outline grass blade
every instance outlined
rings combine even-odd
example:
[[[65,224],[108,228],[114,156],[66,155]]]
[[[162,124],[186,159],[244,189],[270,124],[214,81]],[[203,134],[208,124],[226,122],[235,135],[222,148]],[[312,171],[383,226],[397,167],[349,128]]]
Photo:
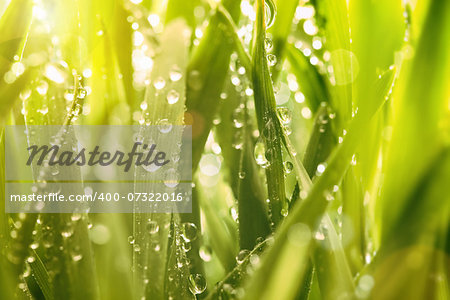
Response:
[[[270,200],[271,210],[271,218],[275,225],[279,224],[282,218],[282,210],[287,211],[287,202],[284,185],[284,173],[281,146],[282,142],[280,138],[282,134],[276,111],[276,106],[271,77],[269,71],[265,49],[266,27],[265,20],[266,16],[264,0],[257,0],[257,14],[256,27],[254,37],[252,71],[253,86],[256,112],[259,132],[264,141],[265,151],[265,155],[270,165],[266,169],[266,175],[268,187],[268,195]]]

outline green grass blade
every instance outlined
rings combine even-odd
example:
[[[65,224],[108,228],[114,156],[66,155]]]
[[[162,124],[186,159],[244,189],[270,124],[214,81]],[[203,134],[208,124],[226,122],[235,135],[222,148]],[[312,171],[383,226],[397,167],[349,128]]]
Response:
[[[180,250],[181,244],[176,245],[177,249],[173,249],[172,239],[179,235],[179,228],[177,232],[174,226],[179,227],[181,222],[177,214],[159,214],[139,213],[139,206],[134,214],[133,241],[134,291],[136,297],[146,297],[150,299],[163,299],[168,297],[168,291],[165,287],[165,282],[170,270],[174,269],[172,253]],[[153,83],[147,87],[145,98],[146,108],[142,110],[147,124],[159,124],[160,121],[165,120],[170,124],[177,125],[183,125],[186,85],[186,76],[177,81],[170,81],[170,73],[175,70],[183,75],[187,67],[190,30],[183,19],[177,19],[168,24],[161,36],[160,42],[161,52],[154,60],[150,81],[164,80],[164,89],[157,89]],[[172,289],[169,293],[185,293],[180,289],[187,284],[188,277],[179,277],[177,272],[175,280],[179,284],[178,289]],[[159,228],[156,240],[148,234],[147,225],[149,221],[156,222]],[[180,141],[181,136],[175,135],[165,141],[175,148]],[[174,103],[169,103],[167,97],[170,92],[177,92],[179,99]],[[136,172],[136,179],[149,173],[140,167]],[[152,188],[145,183],[136,183],[138,188]],[[192,253],[198,252],[192,244]],[[193,266],[198,262],[191,259]]]
[[[281,127],[277,116],[275,98],[266,55],[265,44],[266,33],[265,14],[265,4],[263,0],[257,0],[257,17],[254,38],[252,65],[252,74],[255,105],[259,132],[264,141],[266,158],[270,164],[266,169],[266,175],[268,187],[268,195],[270,200],[272,221],[278,226],[282,218],[282,209],[287,210],[287,202],[284,184],[284,172],[282,155],[281,150],[282,141],[279,136],[282,136]]]
[[[291,31],[292,23],[296,9],[298,4],[298,0],[275,0],[276,8],[276,17],[273,26],[269,29],[269,33],[273,42],[273,53],[277,58],[277,63],[272,67],[272,71],[275,79],[277,76],[280,72],[282,68],[283,60],[285,54],[285,50],[288,37]]]
[[[444,142],[439,123],[444,119],[445,108],[448,104],[448,97],[449,93],[447,84],[450,80],[450,32],[449,19],[450,13],[449,2],[442,6],[439,1],[431,1],[427,19],[417,48],[415,57],[405,65],[405,71],[398,81],[398,89],[394,96],[397,101],[395,106],[397,112],[393,126],[392,141],[389,146],[385,168],[390,172],[386,177],[382,197],[380,203],[382,212],[383,224],[382,235],[387,235],[395,221],[402,213],[406,204],[406,197],[414,187],[430,163],[443,147]],[[401,182],[402,189],[397,188]],[[426,77],[427,85],[423,84]],[[410,165],[411,160],[416,162]],[[410,150],[405,153],[405,148]],[[428,34],[433,31],[433,35]],[[424,99],[429,99],[425,103]]]
[[[257,238],[262,237],[266,237],[270,232],[270,225],[267,214],[267,209],[265,203],[266,196],[264,188],[261,184],[260,179],[260,174],[254,159],[254,143],[251,134],[253,127],[250,123],[249,116],[246,108],[241,106],[247,101],[247,96],[243,96],[238,92],[229,80],[225,89],[227,98],[222,105],[220,111],[220,117],[221,121],[216,128],[217,138],[222,150],[224,161],[228,169],[228,179],[235,196],[238,200],[239,230],[240,248],[249,250],[255,247]],[[233,119],[243,123],[243,128],[235,128]]]
[[[29,264],[32,270],[32,274],[40,288],[46,300],[50,300],[54,299],[53,294],[51,283],[51,280],[46,268],[42,261],[35,251],[33,249],[33,255],[35,258],[35,260]]]
[[[188,79],[187,83],[186,100],[187,111],[190,121],[193,126],[193,172],[194,174],[202,153],[208,135],[212,126],[212,122],[218,109],[220,96],[229,65],[232,48],[226,33],[219,25],[222,23],[220,15],[216,14],[211,19],[209,24],[199,45],[192,54],[187,73]],[[240,13],[240,1],[228,0],[224,0],[223,5],[234,19],[237,21]]]

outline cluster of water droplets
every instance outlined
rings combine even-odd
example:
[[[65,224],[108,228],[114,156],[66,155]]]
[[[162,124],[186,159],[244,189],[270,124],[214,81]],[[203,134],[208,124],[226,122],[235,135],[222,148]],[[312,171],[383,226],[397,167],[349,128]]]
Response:
[[[170,105],[176,105],[183,96],[177,91],[176,86],[183,76],[182,72],[177,65],[173,65],[170,70],[167,78],[161,76],[157,77],[152,81],[147,81],[147,87],[157,99],[164,98],[163,101]],[[137,121],[141,125],[158,125],[162,133],[167,133],[171,131],[173,125],[165,118],[158,118],[155,123],[154,109],[156,109],[150,105],[151,102],[149,97],[146,97],[140,104],[141,111],[137,111],[133,113],[133,119]]]

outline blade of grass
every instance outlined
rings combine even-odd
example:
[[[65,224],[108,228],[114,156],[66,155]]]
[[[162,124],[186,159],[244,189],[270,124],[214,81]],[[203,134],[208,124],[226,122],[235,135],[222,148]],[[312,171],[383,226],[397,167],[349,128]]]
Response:
[[[275,79],[277,78],[282,68],[286,45],[288,37],[291,31],[292,24],[296,9],[298,4],[298,0],[276,0],[275,3],[277,8],[276,12],[277,16],[272,27],[270,28],[269,33],[271,34],[274,48],[273,53],[277,58],[277,63],[272,68],[272,73]]]
[[[139,205],[134,212],[133,241],[133,259],[135,291],[135,297],[146,297],[150,299],[164,299],[169,297],[168,293],[185,293],[181,289],[187,282],[188,278],[176,276],[176,282],[179,283],[178,288],[170,290],[165,288],[169,270],[176,269],[173,263],[173,251],[181,251],[181,242],[174,250],[172,240],[180,233],[175,233],[173,222],[178,226],[183,222],[177,214],[159,214],[139,213]],[[185,99],[186,77],[174,82],[170,80],[170,74],[173,69],[183,73],[186,69],[187,64],[190,31],[183,19],[177,19],[168,24],[165,28],[160,41],[161,52],[154,60],[154,65],[150,76],[151,82],[162,79],[165,83],[165,89],[159,90],[152,84],[147,87],[145,98],[147,109],[142,113],[148,117],[144,121],[157,125],[159,121],[164,120],[174,125],[183,125]],[[202,266],[198,262],[198,249],[194,243],[190,252],[195,256],[190,257],[192,265],[198,269],[192,269],[198,274]],[[148,234],[147,225],[149,221],[158,223],[159,229],[156,241]],[[167,94],[174,90],[179,95],[179,100],[175,103],[167,102]],[[174,135],[164,141],[175,147],[182,137]],[[134,178],[143,178],[148,172],[142,168],[137,168]],[[137,189],[151,189],[152,187],[145,183],[136,183]],[[158,246],[158,252],[151,246],[156,242]],[[174,233],[170,238],[170,232]]]
[[[450,4],[446,2],[445,6],[441,6],[439,1],[431,1],[424,29],[420,38],[414,59],[407,64],[403,76],[399,78],[398,87],[394,96],[397,101],[395,107],[397,113],[394,117],[394,128],[386,159],[385,170],[389,172],[384,179],[384,188],[380,203],[382,221],[382,238],[388,235],[396,219],[401,216],[406,204],[407,196],[414,187],[423,173],[442,148],[444,143],[440,127],[448,101],[449,90],[447,84],[450,80],[450,24]],[[429,84],[423,85],[425,77]],[[401,182],[402,188],[397,188]],[[416,162],[410,165],[411,160]],[[424,99],[429,99],[425,104]],[[402,149],[410,149],[406,152]],[[433,35],[428,34],[433,31]]]
[[[10,63],[13,62],[14,55],[21,54],[17,52],[22,48],[22,51],[25,44],[32,18],[32,10],[33,4],[31,0],[20,0],[16,1],[12,1],[7,8],[0,20],[0,74],[2,77]]]
[[[270,232],[270,228],[265,203],[266,198],[264,189],[261,183],[259,174],[253,154],[254,144],[251,133],[253,127],[250,122],[247,110],[241,106],[247,101],[247,97],[238,92],[230,80],[226,85],[225,91],[227,95],[227,98],[222,105],[220,111],[220,116],[221,122],[217,125],[216,130],[218,141],[221,148],[225,164],[228,168],[228,173],[229,181],[236,199],[238,199],[239,229],[240,249],[253,249],[256,244],[257,237],[266,237]],[[234,118],[239,122],[243,122],[243,128],[236,128],[234,125]]]
[[[32,252],[34,257],[37,258],[32,262],[27,264],[31,265],[30,266],[32,270],[32,274],[40,288],[46,300],[50,300],[54,299],[53,294],[53,289],[51,285],[51,280],[46,268],[42,261],[37,253],[33,250]]]
[[[282,136],[276,110],[276,106],[271,77],[269,71],[265,48],[266,30],[266,16],[264,0],[258,0],[256,3],[257,17],[255,27],[252,64],[252,74],[255,105],[259,131],[264,142],[266,158],[270,164],[266,169],[266,174],[271,211],[271,218],[276,227],[281,222],[282,216],[282,211],[287,211],[287,201],[285,191],[283,162],[281,148],[282,141],[279,137]]]
[[[326,48],[331,53],[338,50],[336,57],[331,60],[335,76],[340,76],[343,80],[337,85],[335,85],[330,89],[332,109],[336,111],[337,124],[338,130],[346,126],[351,117],[352,107],[352,87],[348,79],[356,75],[348,71],[352,69],[350,53],[345,51],[350,51],[350,31],[347,6],[347,1],[343,0],[325,0],[315,2],[318,13],[326,19],[324,31],[327,43]],[[339,53],[346,53],[340,56]]]

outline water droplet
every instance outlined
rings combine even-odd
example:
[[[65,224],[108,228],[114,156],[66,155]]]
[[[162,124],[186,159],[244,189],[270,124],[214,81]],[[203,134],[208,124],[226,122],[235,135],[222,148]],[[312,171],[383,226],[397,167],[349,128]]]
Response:
[[[265,41],[265,48],[267,52],[270,52],[271,51],[273,47],[273,43],[271,39],[270,38],[266,38]]]
[[[170,79],[172,82],[176,82],[178,81],[182,78],[182,74],[181,71],[178,66],[174,66],[170,72],[169,75]]]
[[[166,84],[165,80],[163,79],[165,78],[159,77],[154,81],[154,83],[153,84],[155,88],[155,89],[160,90],[164,88]]]
[[[239,173],[239,177],[240,179],[244,179],[246,174],[244,171],[240,171]]]
[[[231,81],[234,86],[239,86],[241,82],[238,76],[234,75],[231,76]]]
[[[288,174],[292,172],[293,168],[293,163],[289,161],[286,161],[282,164],[284,165],[284,169],[285,173],[286,173]]]
[[[151,241],[150,244],[150,249],[151,249],[156,252],[160,251],[160,247],[161,249],[159,242],[157,241]]]
[[[20,99],[24,101],[29,98],[31,94],[31,90],[30,89],[26,89],[21,92],[20,93],[19,98],[20,96]]]
[[[64,230],[61,233],[61,234],[64,238],[68,238],[72,236],[73,232],[73,228],[70,226],[68,227]]]
[[[82,215],[79,213],[75,213],[71,216],[71,220],[75,222],[75,221],[79,221],[81,219]]]
[[[191,292],[195,295],[203,293],[206,289],[207,285],[207,283],[204,277],[200,274],[191,274],[189,277],[189,288]]]
[[[275,20],[276,12],[276,6],[273,0],[265,0],[265,14],[266,14],[265,18],[266,24],[266,28],[270,28],[273,24]]]
[[[211,247],[206,245],[202,245],[199,250],[199,255],[202,260],[206,262],[209,262],[211,260],[212,256],[212,251]]]
[[[242,264],[246,258],[250,253],[250,251],[246,249],[244,249],[240,251],[236,257],[236,260],[238,264]]]
[[[48,89],[48,87],[49,87],[47,82],[45,81],[41,81],[37,87],[36,86],[36,91],[41,95],[45,95],[47,93]]]
[[[142,110],[146,110],[148,107],[148,105],[146,101],[142,101],[144,102],[141,102],[140,107]]]
[[[81,253],[75,253],[73,254],[72,255],[72,260],[76,262],[80,261],[83,257]]]
[[[230,214],[233,220],[236,222],[238,221],[238,212],[236,208],[237,207],[232,206],[230,209]]]
[[[140,252],[141,248],[140,250],[140,245],[138,244],[134,244],[133,247],[133,251],[136,252]]]
[[[292,119],[292,116],[291,112],[288,108],[284,107],[281,107],[277,108],[277,113],[280,120],[283,125],[286,125],[290,123]]]
[[[168,119],[160,119],[157,123],[159,131],[162,133],[167,133],[171,131],[173,126],[172,125],[169,121]]]
[[[317,167],[316,175],[318,176],[323,175],[321,174],[325,171],[326,167],[326,164],[322,163],[324,164],[319,164]]]
[[[169,104],[173,104],[177,103],[180,97],[178,92],[175,90],[170,90],[172,91],[168,91],[170,92],[168,93],[166,98]]]
[[[273,67],[274,66],[276,65],[277,61],[277,57],[273,54],[268,54],[267,57],[268,62],[269,66]]]
[[[36,258],[34,256],[30,256],[27,258],[27,262],[29,263],[33,263],[34,262]]]
[[[239,107],[234,111],[233,116],[233,122],[235,127],[238,128],[242,128],[244,124],[245,114],[244,110],[240,107]]]
[[[260,137],[256,143],[255,145],[254,152],[254,156],[257,164],[264,168],[268,167],[269,166],[269,162],[266,157],[265,152],[265,147],[263,139]]]
[[[251,254],[249,258],[250,264],[255,267],[256,266],[260,263],[260,259],[259,255],[255,254]]]
[[[178,174],[177,170],[176,170],[172,168],[166,171],[164,181],[165,186],[169,187],[170,188],[175,188],[179,183]]]
[[[134,244],[135,243],[135,239],[134,236],[129,236],[128,239],[128,243],[130,244]]]
[[[159,226],[156,221],[153,221],[149,220],[146,226],[147,230],[147,232],[151,235],[156,234],[159,230]]]
[[[190,251],[192,248],[192,244],[189,242],[185,242],[184,244],[183,242],[182,248],[183,246],[183,251],[186,253]]]
[[[195,240],[197,237],[197,228],[195,224],[191,223],[183,223],[181,229],[181,235],[186,242],[189,242]]]
[[[46,115],[48,112],[48,107],[46,107],[48,106],[44,107],[40,109],[36,110],[43,115]]]

